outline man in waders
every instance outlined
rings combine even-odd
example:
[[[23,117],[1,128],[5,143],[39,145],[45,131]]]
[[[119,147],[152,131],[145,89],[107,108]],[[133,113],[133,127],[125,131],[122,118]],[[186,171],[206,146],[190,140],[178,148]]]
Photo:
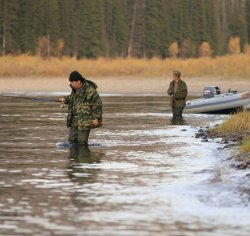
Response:
[[[99,127],[102,125],[102,102],[97,91],[96,90],[97,86],[94,82],[87,80],[77,71],[73,71],[69,76],[70,86],[72,89],[71,95],[66,96],[58,100],[63,104],[67,104],[68,106],[67,127],[70,127],[68,141],[73,144],[77,144],[88,145],[88,141],[90,130],[91,129]]]
[[[170,97],[171,95],[171,101],[170,101],[172,108],[173,117],[172,119],[173,123],[178,123],[183,121],[182,114],[185,104],[185,100],[187,96],[187,87],[185,82],[180,78],[181,76],[181,72],[179,71],[173,71],[173,75],[172,80],[170,83],[169,88],[167,92]]]

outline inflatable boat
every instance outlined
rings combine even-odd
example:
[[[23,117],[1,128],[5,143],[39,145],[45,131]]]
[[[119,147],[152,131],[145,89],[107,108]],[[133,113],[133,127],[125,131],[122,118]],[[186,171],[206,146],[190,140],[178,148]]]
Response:
[[[236,90],[234,91],[229,90],[227,93],[221,93],[219,87],[215,86],[209,86],[204,88],[203,93],[203,98],[199,99],[190,100],[186,102],[186,107],[184,108],[184,112],[187,113],[228,113],[243,109],[250,106],[250,91],[247,91],[239,93],[238,94]]]

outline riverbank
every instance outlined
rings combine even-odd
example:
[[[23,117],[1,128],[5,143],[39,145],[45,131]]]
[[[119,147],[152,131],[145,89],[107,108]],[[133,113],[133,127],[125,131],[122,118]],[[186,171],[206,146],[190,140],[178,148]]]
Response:
[[[228,147],[233,148],[232,157],[229,159],[233,161],[232,165],[237,168],[242,169],[250,168],[250,111],[243,111],[245,112],[240,112],[233,115],[227,120],[222,123],[218,127],[208,130],[208,137],[213,138],[221,138],[220,143],[224,145],[224,147]],[[204,139],[206,138],[205,135],[199,135]]]
[[[249,68],[250,55],[246,54],[238,54],[236,55],[228,55],[212,58],[166,59],[155,58],[149,59],[127,58],[117,58],[113,59],[109,58],[85,59],[77,60],[69,57],[57,58],[53,57],[49,60],[44,60],[37,56],[33,56],[25,55],[0,57],[0,92],[38,92],[51,93],[49,92],[64,93],[70,91],[68,84],[68,75],[74,70],[78,70],[85,78],[95,81],[98,85],[99,94],[165,94],[172,76],[172,71],[177,69],[181,71],[183,80],[187,83],[189,95],[201,95],[203,90],[204,86],[213,85],[219,86],[222,92],[226,91],[230,88],[234,90],[243,91],[249,89],[250,85],[250,66]]]
[[[165,94],[171,78],[171,74],[161,77],[150,77],[152,78],[126,76],[114,77],[102,77],[98,76],[88,77],[88,79],[95,81],[98,86],[98,90],[100,94],[108,94],[112,95],[117,94],[125,95],[138,94],[140,95],[145,94],[157,94],[161,95]],[[0,77],[0,92],[3,93],[15,92],[24,93],[26,92],[31,93],[57,93],[57,94],[70,92],[70,89],[68,81],[68,73],[63,77]],[[187,83],[189,95],[202,95],[202,93],[204,86],[213,85],[219,86],[222,92],[227,91],[229,89],[238,90],[238,92],[245,91],[250,88],[250,80],[244,79],[227,79],[220,77],[183,77],[182,79]]]
[[[225,146],[223,147],[226,148],[231,148],[232,150],[232,155],[228,160],[232,161],[232,166],[238,169],[245,169],[250,168],[250,151],[242,152],[241,153],[242,146],[248,145],[247,144],[250,136],[250,132],[248,131],[244,131],[242,132],[220,135],[211,136],[209,136],[214,138],[216,136],[216,138],[220,137],[221,139],[220,143]],[[249,175],[250,178],[250,172],[248,175]]]

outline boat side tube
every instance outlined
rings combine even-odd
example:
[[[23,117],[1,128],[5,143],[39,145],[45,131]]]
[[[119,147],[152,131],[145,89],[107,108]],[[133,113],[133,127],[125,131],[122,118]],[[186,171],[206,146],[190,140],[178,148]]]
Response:
[[[185,113],[203,113],[218,112],[225,110],[241,109],[245,106],[249,105],[250,103],[250,91],[245,91],[247,92],[237,93],[230,93],[220,94],[215,96],[211,98],[203,99],[197,99],[191,100],[186,102],[186,106],[184,110]]]

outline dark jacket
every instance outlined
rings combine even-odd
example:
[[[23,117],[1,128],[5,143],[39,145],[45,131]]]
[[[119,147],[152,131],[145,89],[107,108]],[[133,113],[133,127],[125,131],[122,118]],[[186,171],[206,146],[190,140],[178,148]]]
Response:
[[[176,82],[172,81],[170,83],[169,88],[167,92],[170,97],[171,95],[171,106],[176,107],[184,107],[185,105],[185,100],[187,96],[187,92],[188,94],[186,83],[182,80],[180,78],[177,88],[175,93],[174,90],[174,83]]]
[[[80,88],[75,91],[73,91],[71,95],[63,97],[68,105],[68,108],[67,127],[71,127],[80,130],[86,130],[94,128],[96,128],[91,124],[93,119],[98,119],[99,123],[97,127],[101,126],[102,120],[102,102],[100,98],[98,93],[92,84],[85,80],[81,88]]]

